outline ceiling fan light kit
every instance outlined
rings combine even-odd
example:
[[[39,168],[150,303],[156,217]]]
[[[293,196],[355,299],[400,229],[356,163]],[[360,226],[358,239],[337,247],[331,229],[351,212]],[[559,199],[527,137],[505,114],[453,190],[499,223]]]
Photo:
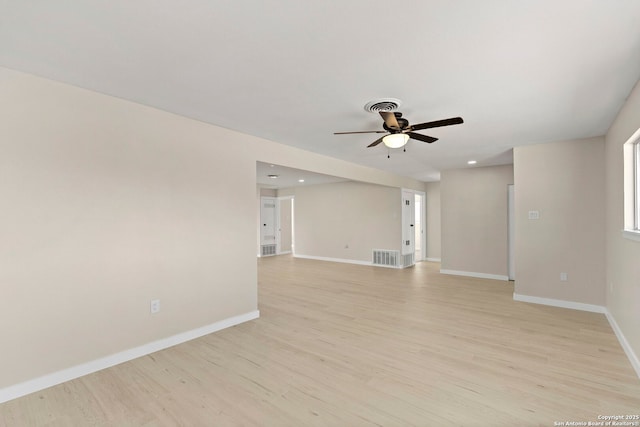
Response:
[[[402,147],[407,143],[410,138],[408,134],[402,133],[397,133],[393,134],[387,135],[383,137],[383,144],[389,148],[398,148]]]

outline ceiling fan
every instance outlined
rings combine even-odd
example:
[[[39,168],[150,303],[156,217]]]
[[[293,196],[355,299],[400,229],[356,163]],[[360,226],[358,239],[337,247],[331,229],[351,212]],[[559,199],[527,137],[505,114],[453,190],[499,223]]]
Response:
[[[348,134],[371,133],[387,133],[387,135],[381,137],[367,147],[374,147],[383,142],[388,148],[399,148],[404,146],[410,138],[431,144],[439,139],[433,137],[414,132],[414,131],[445,126],[454,125],[463,123],[462,117],[457,117],[413,125],[409,125],[408,120],[404,119],[401,112],[378,111],[384,121],[383,125],[384,131],[366,131],[344,132],[335,132],[334,135]]]

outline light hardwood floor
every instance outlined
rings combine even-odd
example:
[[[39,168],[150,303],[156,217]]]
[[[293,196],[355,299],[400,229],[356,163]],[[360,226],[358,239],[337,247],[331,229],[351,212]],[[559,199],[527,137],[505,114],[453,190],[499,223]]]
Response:
[[[259,259],[259,319],[0,405],[0,426],[242,426],[554,426],[554,422],[597,421],[598,415],[640,414],[640,383],[604,315],[516,302],[512,300],[513,287],[509,282],[440,275],[439,264],[423,262],[413,268],[401,270],[322,262],[282,256]]]

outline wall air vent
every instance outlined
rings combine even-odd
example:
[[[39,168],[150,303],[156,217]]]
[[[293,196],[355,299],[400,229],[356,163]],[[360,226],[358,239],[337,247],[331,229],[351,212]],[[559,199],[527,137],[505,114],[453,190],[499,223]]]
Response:
[[[261,248],[261,256],[267,256],[276,255],[276,245],[274,244],[270,244],[266,245],[262,245]]]
[[[378,266],[382,266],[389,267],[398,268],[399,257],[400,257],[399,251],[374,249],[373,252],[373,265]]]
[[[415,260],[414,253],[410,253],[410,254],[403,255],[403,267],[409,267],[415,265]]]
[[[365,111],[373,113],[384,112],[389,112],[396,111],[401,104],[400,100],[392,98],[384,98],[382,99],[374,100],[367,103],[364,107]]]

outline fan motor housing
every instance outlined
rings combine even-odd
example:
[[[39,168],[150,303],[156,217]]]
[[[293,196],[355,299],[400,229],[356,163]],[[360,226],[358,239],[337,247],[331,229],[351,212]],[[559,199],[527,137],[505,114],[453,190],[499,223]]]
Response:
[[[408,120],[401,117],[403,113],[395,112],[394,113],[399,126],[399,129],[393,129],[388,127],[384,121],[383,124],[383,128],[387,131],[391,133],[397,133],[405,129],[409,126],[409,124]]]

